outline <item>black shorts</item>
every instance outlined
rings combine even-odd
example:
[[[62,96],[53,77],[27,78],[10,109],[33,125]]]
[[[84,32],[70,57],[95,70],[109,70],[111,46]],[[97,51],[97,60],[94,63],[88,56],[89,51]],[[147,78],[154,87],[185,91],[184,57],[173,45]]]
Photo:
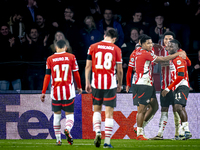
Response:
[[[63,110],[66,112],[74,112],[74,99],[69,99],[71,100],[62,100],[58,101],[56,100],[52,100],[52,111],[55,112]]]
[[[174,95],[175,99],[174,104],[179,104],[183,106],[184,108],[186,106],[187,100],[189,93],[189,87],[183,85],[181,86],[180,86],[177,88],[176,89],[174,92]]]
[[[160,101],[161,107],[169,107],[170,105],[174,105],[174,93],[171,89],[170,91],[164,98],[161,93],[162,93],[163,89],[161,89],[160,96]]]
[[[139,104],[148,105],[150,102],[152,97],[154,97],[154,88],[153,86],[141,85],[137,85],[137,83],[134,87],[134,91],[135,93],[134,100],[135,98],[137,102],[138,101]]]
[[[138,106],[139,106],[139,103],[137,98],[134,97],[138,96],[136,94],[135,88],[135,84],[132,84],[132,88],[133,98],[133,105]]]
[[[134,90],[135,86],[135,84],[132,84],[133,100],[133,105],[138,106],[139,106],[139,103],[138,98],[134,98],[136,97],[136,91]],[[157,99],[156,94],[156,90],[154,84],[153,86],[153,92],[151,98],[153,98]]]
[[[93,105],[100,105],[104,104],[102,105],[113,107],[113,108],[116,107],[116,92],[117,88],[104,90],[100,89],[98,89],[92,88],[92,95],[93,101]]]

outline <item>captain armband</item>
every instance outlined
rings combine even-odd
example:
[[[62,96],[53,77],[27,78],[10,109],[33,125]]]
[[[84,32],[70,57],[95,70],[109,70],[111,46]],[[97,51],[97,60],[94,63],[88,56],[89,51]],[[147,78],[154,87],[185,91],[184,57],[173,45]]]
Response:
[[[46,74],[51,75],[51,69],[46,69]]]

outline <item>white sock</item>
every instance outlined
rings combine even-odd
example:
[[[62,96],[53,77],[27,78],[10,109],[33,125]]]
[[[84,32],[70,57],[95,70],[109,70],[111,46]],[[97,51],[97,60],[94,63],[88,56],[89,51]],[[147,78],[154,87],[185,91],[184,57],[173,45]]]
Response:
[[[183,125],[182,125],[179,130],[181,136],[182,134],[182,137],[185,133],[185,131]]]
[[[60,124],[61,114],[54,114],[53,126],[55,134],[57,140],[58,141],[56,142],[61,141],[61,125]]]
[[[97,132],[101,132],[101,113],[97,112],[94,112],[93,115],[93,123],[96,134]]]
[[[180,122],[180,118],[178,113],[177,112],[173,112],[174,116],[175,132],[175,136],[179,136],[179,132]]]
[[[143,128],[141,127],[137,127],[137,136],[142,135],[143,135]]]
[[[163,133],[168,120],[168,112],[161,112],[161,116],[159,126],[158,136],[163,137]]]
[[[104,143],[110,144],[110,141],[112,133],[114,122],[114,120],[110,118],[106,118],[105,121],[105,138]]]
[[[66,121],[65,128],[70,132],[74,124],[74,114],[68,114],[70,115],[66,115]]]
[[[184,130],[190,132],[189,127],[189,126],[188,122],[182,122],[182,123]]]

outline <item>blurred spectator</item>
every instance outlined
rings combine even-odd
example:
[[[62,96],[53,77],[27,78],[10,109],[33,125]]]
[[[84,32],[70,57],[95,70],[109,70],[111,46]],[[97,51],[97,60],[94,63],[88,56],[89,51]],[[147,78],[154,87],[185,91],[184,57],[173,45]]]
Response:
[[[147,34],[148,30],[148,29],[144,24],[144,22],[142,22],[142,12],[140,10],[136,10],[133,14],[132,16],[132,20],[131,20],[125,25],[124,30],[125,38],[125,42],[129,41],[130,39],[130,35],[129,37],[131,29],[134,28],[134,27],[139,29],[139,33],[142,34]]]
[[[127,18],[124,18],[128,15],[126,15],[127,11],[126,12],[127,6],[127,2],[126,2],[122,0],[111,0],[112,4],[111,3],[113,10],[113,14],[114,20],[118,21],[121,25]]]
[[[65,36],[65,37],[69,42],[71,46],[73,51],[71,52],[76,55],[77,55],[77,51],[79,50],[81,45],[79,44],[81,44],[80,31],[80,22],[76,21],[74,17],[75,12],[74,11],[74,7],[72,6],[66,6],[64,12],[64,16],[63,20],[59,23],[58,30],[59,28],[61,32],[62,31]]]
[[[100,31],[96,29],[96,25],[92,16],[86,16],[84,20],[84,26],[80,31],[82,39],[83,44],[83,48],[79,53],[79,58],[78,56],[75,58],[79,59],[86,60],[87,56],[87,52],[90,45],[100,41],[101,40],[103,40],[103,35]]]
[[[14,37],[10,32],[8,24],[5,23],[0,26],[0,43],[1,47],[0,64],[1,71],[0,76],[0,90],[9,90],[10,84],[12,84],[12,87],[10,87],[14,90],[21,90],[21,72],[19,64],[14,63],[11,62],[14,61],[20,61],[21,59],[20,53],[21,55],[20,48],[21,50],[20,45],[21,45],[19,40],[18,37]]]
[[[18,10],[19,11],[16,11],[10,16],[8,24],[10,27],[9,26],[10,30],[10,31],[14,36],[19,38],[22,43],[21,39],[22,41],[25,37],[24,38],[25,34],[25,27],[23,17],[22,13],[23,15],[23,13]]]
[[[164,16],[162,14],[158,13],[159,14],[155,14],[155,25],[152,25],[149,30],[149,36],[153,39],[151,40],[155,43],[160,43],[158,44],[163,45],[163,41],[162,37],[163,39],[163,34],[167,31],[169,31],[169,29],[166,25],[165,23],[164,25]]]
[[[26,70],[25,71],[24,83],[27,83],[24,85],[26,89],[33,90],[42,90],[43,81],[45,73],[45,63],[47,56],[47,50],[45,45],[46,41],[44,40],[40,40],[38,30],[36,27],[31,27],[30,32],[29,30],[27,37],[26,35],[27,41],[23,43],[23,47],[22,58],[24,61],[30,62],[30,65],[28,62],[28,66]]]
[[[85,86],[85,68],[87,56],[88,48],[89,50],[90,45],[100,41],[103,40],[103,36],[100,32],[100,31],[96,29],[96,25],[94,20],[92,16],[86,16],[84,20],[84,28],[82,28],[80,32],[81,34],[83,45],[80,51],[78,51],[78,55],[76,57],[78,61],[79,69],[79,71],[81,78],[82,87],[84,90]]]
[[[36,16],[38,9],[37,3],[36,0],[27,0],[27,6],[24,6],[24,8],[22,8],[23,10],[22,9],[23,13],[25,26],[28,31],[29,29],[27,28],[30,28],[36,20]]]
[[[102,19],[102,9],[99,3],[99,0],[90,0],[89,5],[89,9],[90,13],[88,13],[92,16],[93,16],[95,23],[96,23]]]
[[[200,49],[198,52],[198,56],[196,64],[195,64],[191,74],[190,77],[190,82],[193,89],[193,92],[200,92]]]
[[[62,19],[63,13],[65,4],[65,0],[52,0],[48,2],[48,6],[50,6],[46,8],[48,13],[47,15],[49,20],[50,20],[52,26],[56,27],[56,28],[60,25],[58,24]]]
[[[47,44],[47,46],[50,46],[46,43],[48,43],[50,34],[51,34],[50,29],[50,27],[46,24],[46,20],[43,14],[42,13],[38,13],[36,16],[36,23],[39,35],[39,36],[41,39],[42,40],[48,41],[44,44]]]
[[[118,40],[114,43],[118,46],[121,47],[124,41],[124,35],[121,24],[114,20],[113,17],[113,13],[111,8],[106,8],[104,11],[103,16],[104,18],[97,23],[97,28],[101,33],[102,34],[104,35],[104,33],[107,29],[107,27],[111,27],[117,30],[118,32]]]
[[[154,19],[154,11],[159,9],[160,11],[159,7],[160,7],[159,3],[160,4],[159,2],[163,0],[140,0],[135,3],[138,3],[134,6],[136,10],[137,9],[139,8],[142,13],[142,17],[143,23],[147,26],[152,23],[153,23]]]
[[[48,49],[48,56],[49,56],[55,53],[56,51],[55,47],[55,43],[60,40],[66,40],[64,41],[68,44],[66,45],[69,45],[69,48],[67,48],[67,52],[72,53],[72,49],[70,45],[68,39],[67,41],[63,33],[59,31],[57,31],[54,36],[54,39],[53,44],[50,45]]]
[[[136,28],[132,28],[130,34],[130,41],[123,44],[121,48],[122,52],[123,64],[122,68],[123,66],[123,85],[126,85],[126,75],[128,67],[129,59],[129,58],[131,54],[135,48],[135,47],[138,42],[139,34],[139,30]]]

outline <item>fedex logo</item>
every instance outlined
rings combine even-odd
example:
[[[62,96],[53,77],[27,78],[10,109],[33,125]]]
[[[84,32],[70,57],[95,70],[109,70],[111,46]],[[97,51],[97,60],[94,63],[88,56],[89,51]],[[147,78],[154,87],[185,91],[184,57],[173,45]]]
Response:
[[[53,126],[53,113],[51,110],[51,99],[49,94],[46,95],[46,99],[44,103],[43,104],[40,100],[40,94],[3,94],[5,95],[0,95],[0,127],[1,125],[0,132],[0,139],[51,139],[55,139],[55,136]],[[77,122],[75,118],[76,124],[75,122],[74,128],[72,132],[75,138],[80,138],[82,137],[81,132],[81,128],[76,125],[81,123],[81,121]],[[64,132],[63,131],[65,126],[65,115],[63,111],[62,113],[61,124],[61,132]],[[66,140],[66,136],[62,133],[61,137]],[[79,131],[79,135],[78,135],[73,131]],[[80,120],[81,116],[77,116],[76,118]],[[76,110],[75,115],[76,115],[80,112]],[[80,101],[82,100],[78,100],[78,102]],[[80,95],[79,98],[81,98]]]
[[[112,137],[114,139],[125,139],[123,138],[131,139],[135,139],[137,136],[135,132],[134,133],[134,128],[136,131],[136,113],[137,115],[136,107],[133,106],[133,104],[132,100],[130,101],[124,101],[124,98],[119,94],[117,94],[117,106],[114,110],[114,116],[113,114],[114,120],[113,134]],[[92,139],[95,137],[95,133],[93,129],[93,124],[92,120],[93,116],[92,103],[92,95],[87,94],[83,94],[82,97],[83,101],[82,102],[82,124],[83,122],[82,131],[82,138],[85,139]],[[106,137],[105,136],[104,129],[105,115],[105,111],[102,111],[101,117],[102,119],[101,130],[102,128],[102,138]],[[130,99],[132,99],[131,95],[130,93]]]

